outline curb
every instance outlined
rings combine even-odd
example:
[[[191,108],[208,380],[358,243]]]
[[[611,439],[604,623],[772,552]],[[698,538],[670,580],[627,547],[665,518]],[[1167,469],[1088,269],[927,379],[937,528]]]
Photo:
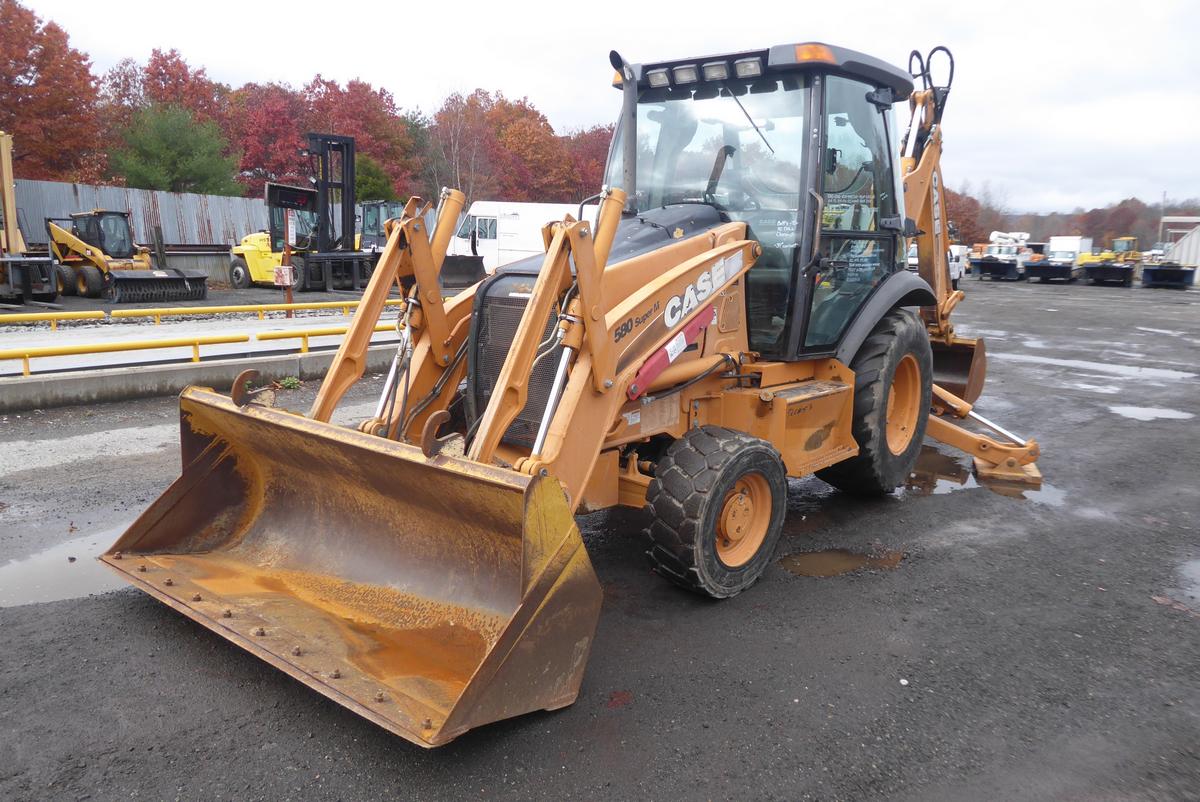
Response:
[[[75,373],[52,374],[0,379],[0,413],[74,405],[96,404],[139,398],[177,394],[188,385],[202,385],[227,392],[238,374],[247,369],[257,369],[265,380],[276,380],[288,376],[310,379],[323,377],[332,362],[335,350],[248,358],[224,359],[194,363],[108,368]],[[379,345],[368,349],[366,373],[376,373],[386,371],[395,352],[395,345]]]

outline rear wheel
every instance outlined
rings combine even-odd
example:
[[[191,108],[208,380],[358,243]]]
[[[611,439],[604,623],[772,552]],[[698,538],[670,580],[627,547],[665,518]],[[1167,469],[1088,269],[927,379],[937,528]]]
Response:
[[[76,295],[77,289],[75,277],[75,272],[70,268],[63,265],[56,265],[55,271],[59,294],[63,296],[72,296]]]
[[[932,353],[926,330],[914,314],[896,308],[882,319],[862,345],[851,363],[855,376],[854,413],[852,431],[860,449],[857,456],[817,472],[819,478],[845,492],[867,496],[889,493],[906,481],[917,459],[924,437],[932,395]]]
[[[78,269],[76,273],[76,291],[78,295],[89,298],[99,298],[104,290],[104,275],[99,269],[91,265],[87,265]]]
[[[248,266],[245,260],[239,257],[235,257],[231,262],[230,267],[230,277],[231,285],[237,289],[246,289],[252,284]]]
[[[647,556],[655,571],[684,588],[716,598],[728,598],[746,589],[760,577],[772,557],[786,513],[786,473],[779,453],[766,441],[721,427],[707,426],[690,431],[670,445],[658,463],[647,493],[647,510],[652,519],[647,532],[650,544]]]

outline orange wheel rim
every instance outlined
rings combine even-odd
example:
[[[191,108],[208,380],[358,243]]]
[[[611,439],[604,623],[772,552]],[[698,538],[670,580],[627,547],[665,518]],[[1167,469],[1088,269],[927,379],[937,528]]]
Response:
[[[86,295],[87,289],[87,284],[86,279],[82,271],[78,271],[76,277],[76,287],[79,295]]]
[[[897,365],[888,394],[886,416],[886,437],[889,450],[896,455],[902,454],[908,447],[913,439],[919,418],[921,391],[921,377],[920,368],[914,356],[907,353]]]
[[[769,528],[772,508],[770,487],[765,476],[759,473],[751,473],[739,478],[734,487],[725,496],[717,522],[716,547],[718,558],[726,567],[735,568],[747,564],[760,549]]]

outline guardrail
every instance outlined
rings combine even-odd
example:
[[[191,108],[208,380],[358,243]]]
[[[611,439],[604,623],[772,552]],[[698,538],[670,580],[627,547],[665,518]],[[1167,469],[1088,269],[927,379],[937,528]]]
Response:
[[[200,362],[200,345],[224,344],[250,341],[249,334],[239,335],[218,335],[150,340],[139,340],[118,342],[86,344],[67,346],[42,346],[0,350],[0,361],[18,359],[22,359],[22,376],[31,376],[30,359],[41,357],[67,356],[126,351],[184,347],[192,347],[192,362]]]
[[[104,319],[106,313],[98,310],[95,311],[57,312],[35,313],[19,313],[0,316],[0,323],[49,322],[51,330],[57,330],[58,321],[69,320],[87,320]]]
[[[157,326],[163,317],[177,317],[212,314],[256,314],[261,321],[267,312],[341,309],[344,316],[348,315],[351,309],[356,309],[360,301],[337,301],[242,305],[117,309],[107,312],[99,310],[89,311],[30,313],[0,314],[0,325],[35,322],[49,322],[52,330],[56,330],[59,321],[152,318]],[[388,306],[396,306],[403,302],[399,299],[389,299],[384,303]]]
[[[270,340],[301,339],[301,353],[309,353],[309,338],[312,337],[344,335],[349,327],[327,327],[304,330],[286,330],[267,332],[256,335],[256,340]],[[395,322],[390,323],[382,323],[375,325],[373,332],[395,331]]]
[[[256,313],[260,320],[265,318],[265,313],[275,311],[301,311],[308,310],[341,309],[344,316],[348,315],[350,310],[358,307],[360,301],[338,301],[267,304],[251,305],[179,307],[168,307],[156,309],[119,309],[111,311],[110,318],[123,319],[153,317],[156,325],[160,324],[162,317],[214,314]],[[385,301],[385,305],[398,305],[402,302],[397,299]]]

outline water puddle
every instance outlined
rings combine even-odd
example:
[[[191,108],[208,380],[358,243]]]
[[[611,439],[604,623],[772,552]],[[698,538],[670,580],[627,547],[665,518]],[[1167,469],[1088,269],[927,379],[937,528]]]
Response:
[[[121,526],[55,544],[24,559],[10,561],[0,567],[0,608],[77,598],[121,588],[126,584],[112,571],[97,561],[96,557],[111,545],[128,526]]]
[[[1191,379],[1196,377],[1197,373],[1175,370],[1124,365],[1109,363],[1101,363],[1084,360],[1066,359],[1002,352],[988,354],[989,359],[996,359],[1094,371],[1101,374],[1107,374],[1124,378],[1178,380]]]
[[[786,570],[798,576],[811,577],[833,577],[861,570],[891,570],[897,568],[904,558],[904,552],[886,552],[876,555],[859,553],[843,549],[831,549],[820,551],[795,553],[779,559],[779,565]]]
[[[1180,566],[1179,573],[1182,581],[1179,590],[1188,597],[1189,600],[1194,602],[1200,598],[1200,560],[1191,560]]]
[[[1141,421],[1151,421],[1160,419],[1177,420],[1184,420],[1194,418],[1194,413],[1166,408],[1127,406],[1108,406],[1109,411],[1124,417]]]
[[[996,494],[1060,508],[1066,503],[1066,495],[1064,491],[1044,482],[1038,490],[1023,484],[1016,484],[993,480],[980,480],[973,474],[968,457],[947,454],[930,445],[924,445],[905,487],[905,492],[920,496],[939,495],[982,487]]]
[[[1068,383],[1068,387],[1081,390],[1103,394],[1116,394],[1121,392],[1121,388],[1112,386],[1102,385],[1096,385],[1078,382]]]

